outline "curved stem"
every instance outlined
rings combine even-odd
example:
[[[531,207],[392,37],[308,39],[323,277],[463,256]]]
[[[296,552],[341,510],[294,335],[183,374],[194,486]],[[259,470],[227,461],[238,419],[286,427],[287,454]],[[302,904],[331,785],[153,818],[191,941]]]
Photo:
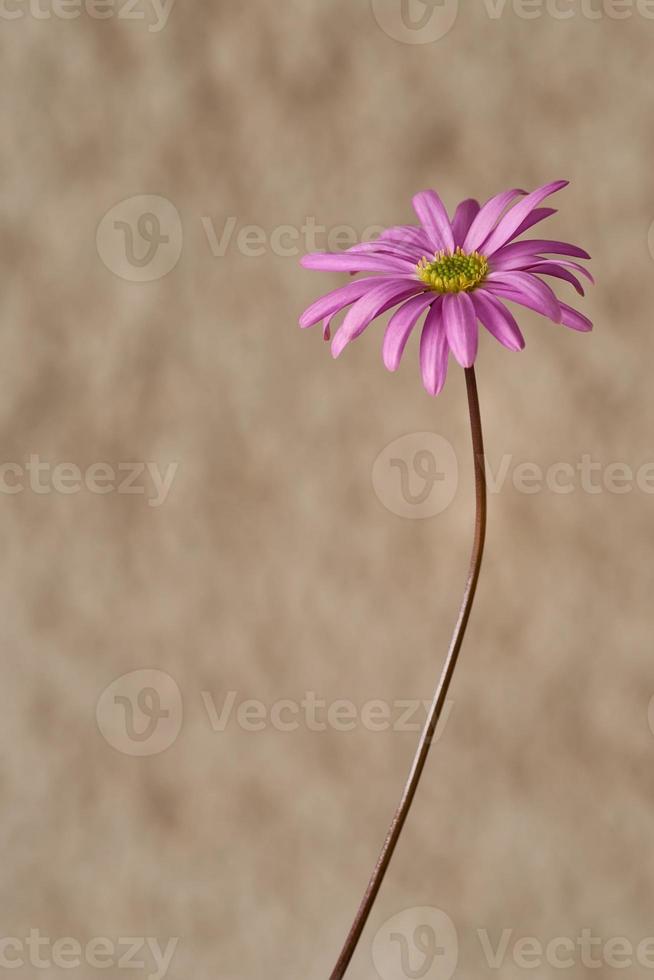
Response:
[[[485,537],[487,516],[485,462],[481,420],[474,367],[465,370],[475,469],[476,503],[475,532],[470,567],[459,615],[445,663],[420,740],[407,783],[367,889],[335,968],[330,976],[330,980],[342,980],[353,956],[385,876],[415,796],[451,683],[471,611],[481,566]]]

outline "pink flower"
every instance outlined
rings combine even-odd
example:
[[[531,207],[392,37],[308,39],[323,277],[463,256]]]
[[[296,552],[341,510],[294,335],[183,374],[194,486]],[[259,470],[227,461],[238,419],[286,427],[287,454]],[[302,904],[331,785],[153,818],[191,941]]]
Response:
[[[463,367],[473,366],[478,349],[478,321],[503,345],[512,350],[521,350],[526,344],[516,321],[503,299],[524,306],[579,332],[592,330],[591,320],[559,300],[542,275],[568,281],[582,297],[584,293],[578,273],[593,281],[586,268],[569,258],[590,259],[588,253],[573,244],[541,239],[516,241],[530,228],[556,211],[539,206],[543,200],[567,185],[567,181],[555,181],[528,194],[518,188],[497,195],[481,206],[471,198],[460,203],[451,222],[436,191],[421,192],[412,199],[420,225],[390,227],[374,241],[359,244],[341,253],[311,253],[301,260],[305,268],[365,275],[319,299],[306,310],[299,321],[304,329],[323,320],[325,340],[330,338],[332,319],[349,307],[333,339],[332,350],[334,358],[378,316],[396,307],[385,332],[382,350],[384,363],[391,372],[398,368],[408,337],[424,314],[420,344],[420,360],[423,383],[429,395],[439,394],[445,382],[450,351]]]

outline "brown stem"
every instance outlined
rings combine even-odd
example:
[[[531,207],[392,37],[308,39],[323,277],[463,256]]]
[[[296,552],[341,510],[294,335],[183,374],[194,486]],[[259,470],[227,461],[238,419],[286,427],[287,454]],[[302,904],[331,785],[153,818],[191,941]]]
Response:
[[[487,512],[485,462],[481,420],[474,367],[465,370],[475,467],[476,511],[474,538],[470,567],[459,615],[454,631],[446,661],[431,706],[429,716],[422,734],[407,783],[367,889],[335,968],[330,976],[330,980],[342,980],[354,954],[387,871],[417,790],[454,673],[472,607],[481,566],[485,537]]]

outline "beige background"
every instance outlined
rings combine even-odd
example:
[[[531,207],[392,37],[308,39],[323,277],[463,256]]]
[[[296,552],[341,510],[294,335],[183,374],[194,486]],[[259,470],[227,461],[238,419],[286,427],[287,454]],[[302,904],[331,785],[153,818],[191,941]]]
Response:
[[[514,356],[484,336],[477,369],[492,470],[507,453],[517,462],[624,461],[634,468],[654,459],[651,385],[653,278],[647,235],[654,213],[652,110],[654,23],[634,10],[622,21],[613,16],[523,19],[510,5],[493,20],[481,3],[463,3],[451,32],[433,43],[407,44],[388,35],[365,0],[178,1],[163,29],[126,17],[1,17],[2,461],[24,466],[31,453],[53,463],[179,462],[166,503],[148,507],[147,494],[1,493],[3,635],[0,920],[3,937],[134,937],[180,938],[168,977],[230,980],[327,977],[378,850],[413,753],[416,733],[397,731],[248,731],[232,717],[224,732],[213,731],[205,702],[301,700],[308,690],[327,702],[429,697],[448,642],[468,561],[472,495],[463,375],[454,367],[443,395],[433,401],[421,389],[414,341],[397,376],[382,369],[379,324],[334,363],[318,332],[297,330],[300,310],[343,277],[299,270],[296,256],[243,254],[235,239],[243,225],[350,224],[359,234],[370,225],[408,221],[412,193],[435,185],[450,207],[463,197],[570,177],[547,235],[578,241],[591,251],[598,285],[580,305],[596,322],[595,334],[581,336],[524,313],[527,350]],[[613,977],[611,967],[523,970],[508,955],[501,972],[486,963],[476,930],[549,939],[590,930],[603,939],[652,937],[652,768],[651,495],[518,493],[509,481],[491,500],[487,557],[447,723],[350,977],[401,980],[390,944],[379,975],[370,956],[376,931],[401,910],[431,905],[448,913],[458,931],[460,977]],[[461,480],[452,506],[430,520],[405,520],[388,511],[372,489],[372,462],[394,438],[424,430],[442,434],[458,451]],[[107,744],[95,720],[102,690],[122,675],[145,667],[171,674],[184,700],[184,725],[168,751],[137,759]],[[178,209],[184,235],[179,263],[165,277],[138,283],[111,271],[98,254],[95,231],[108,209],[133,195],[162,195]],[[13,976],[126,976],[124,968],[36,969],[28,963]],[[212,254],[205,228],[221,233],[230,216],[238,225],[224,257]],[[620,974],[642,978],[652,971],[634,965]]]

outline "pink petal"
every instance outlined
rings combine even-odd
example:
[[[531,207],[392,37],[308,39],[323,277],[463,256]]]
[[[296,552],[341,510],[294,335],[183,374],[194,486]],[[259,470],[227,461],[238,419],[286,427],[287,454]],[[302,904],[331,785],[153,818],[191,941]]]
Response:
[[[386,277],[373,276],[357,280],[339,288],[323,296],[306,309],[299,321],[301,328],[307,328],[313,326],[321,320],[332,316],[340,310],[359,299],[365,292],[377,286],[382,282],[386,281]]]
[[[420,221],[435,249],[453,252],[455,247],[453,233],[447,212],[438,194],[433,189],[416,194],[413,199],[413,206]]]
[[[571,272],[557,263],[539,262],[529,267],[529,272],[547,275],[564,280],[572,284],[575,289],[582,297],[586,294],[578,278]]]
[[[347,250],[347,254],[376,254],[384,256],[391,256],[402,259],[416,265],[425,254],[425,250],[418,248],[418,246],[391,241],[381,241],[378,240],[370,242],[364,242],[351,247]]]
[[[538,262],[546,259],[541,255],[523,252],[517,253],[510,252],[511,245],[490,257],[489,266],[492,272],[517,271],[521,271]]]
[[[403,259],[386,256],[351,255],[346,253],[313,253],[305,255],[301,260],[301,264],[304,268],[325,271],[357,272],[362,271],[389,272],[415,274],[415,264]]]
[[[424,229],[408,225],[402,226],[394,226],[387,229],[380,234],[377,241],[392,241],[407,245],[414,245],[419,248],[426,250],[430,255],[433,251],[433,247]]]
[[[377,288],[370,290],[351,307],[332,342],[332,354],[336,359],[348,344],[362,333],[373,319],[402,300],[418,292],[424,291],[424,283],[416,282],[412,285],[405,280],[391,280],[380,284]]]
[[[493,254],[508,241],[524,221],[541,201],[566,186],[569,181],[556,181],[545,185],[529,194],[512,208],[507,213],[499,222],[496,228],[484,242],[483,247],[484,254],[488,256]]]
[[[475,290],[471,295],[477,316],[482,323],[499,342],[509,349],[515,351],[523,350],[525,343],[524,338],[515,319],[508,309],[493,295],[483,290]]]
[[[551,288],[531,274],[522,272],[508,272],[504,273],[491,273],[484,282],[484,289],[497,295],[502,295],[540,313],[558,323],[561,323],[561,311],[559,301]]]
[[[590,271],[580,264],[566,259],[545,259],[539,256],[530,266],[526,267],[525,271],[536,270],[537,266],[541,264],[547,264],[568,269],[573,269],[586,277],[590,282],[594,284],[595,280]]]
[[[535,208],[532,212],[522,223],[508,241],[511,241],[523,234],[532,227],[543,220],[557,213],[557,209],[551,208]]]
[[[479,212],[480,206],[476,200],[472,199],[467,199],[460,203],[457,208],[455,214],[452,224],[455,246],[462,246],[472,223]]]
[[[575,310],[566,304],[561,303],[562,316],[561,321],[562,324],[572,329],[583,332],[587,332],[593,330],[593,324],[591,320],[579,312]]]
[[[439,296],[432,306],[428,314],[422,331],[420,343],[420,361],[423,384],[426,390],[430,395],[435,396],[442,390],[447,376],[449,353],[449,346],[443,316],[443,301]]]
[[[390,320],[385,333],[382,349],[382,355],[385,366],[390,371],[397,370],[408,339],[417,321],[426,308],[438,298],[433,291],[413,297],[400,307]]]
[[[465,252],[472,252],[479,248],[488,236],[505,209],[517,195],[525,195],[525,191],[518,189],[513,189],[494,196],[483,205],[468,232],[463,247]]]
[[[470,367],[474,362],[477,353],[478,341],[478,325],[474,305],[469,295],[463,291],[455,294],[448,294],[444,296],[443,307],[443,317],[449,346],[458,362],[464,367]]]
[[[568,243],[544,240],[527,240],[506,245],[492,256],[489,263],[493,269],[522,267],[542,258],[541,253],[560,254],[573,256],[585,259],[590,259],[589,254],[584,250]]]

